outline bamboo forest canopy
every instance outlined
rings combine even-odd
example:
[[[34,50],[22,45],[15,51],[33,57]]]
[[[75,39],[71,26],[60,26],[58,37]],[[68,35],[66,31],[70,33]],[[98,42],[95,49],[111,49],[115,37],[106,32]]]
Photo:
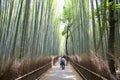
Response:
[[[25,56],[32,58],[36,56],[47,55],[58,55],[62,53],[66,53],[67,50],[69,55],[78,54],[82,54],[86,53],[95,52],[103,56],[104,57],[106,57],[106,53],[110,52],[109,51],[109,40],[111,32],[111,27],[110,20],[111,14],[110,10],[114,11],[112,18],[113,24],[115,21],[115,28],[114,32],[115,34],[113,38],[114,40],[112,44],[114,45],[115,54],[113,55],[117,55],[120,51],[120,19],[119,21],[120,13],[120,0],[0,0],[0,57],[4,58],[8,58],[7,59],[12,57],[21,58]]]
[[[113,44],[115,52],[115,54],[114,53],[110,55],[119,55],[120,47],[120,37],[119,39],[120,33],[120,19],[119,21],[120,13],[120,1],[118,0],[65,0],[64,12],[63,11],[62,21],[65,25],[65,28],[63,32],[62,31],[62,35],[67,35],[67,31],[68,29],[68,34],[67,45],[68,53],[71,54],[81,54],[86,53],[95,52],[99,54],[105,58],[107,53],[109,53],[108,49],[110,44]],[[111,23],[114,23],[115,21],[115,30],[111,29]],[[112,32],[115,31],[114,33],[115,35],[113,36],[112,34],[112,39],[110,39],[111,32]],[[110,10],[114,11],[114,12],[111,17],[111,12]],[[113,39],[114,37],[114,41],[110,42],[109,41]],[[112,22],[110,22],[111,20],[111,18],[113,18]]]
[[[56,0],[1,0],[1,5],[0,24],[0,54],[1,56],[10,57],[22,58],[24,56],[28,56],[32,58],[32,57],[42,55],[57,55],[59,52],[60,39],[58,33],[59,35],[59,28],[60,22],[59,24],[58,14],[56,13],[57,9],[56,10],[57,2]]]

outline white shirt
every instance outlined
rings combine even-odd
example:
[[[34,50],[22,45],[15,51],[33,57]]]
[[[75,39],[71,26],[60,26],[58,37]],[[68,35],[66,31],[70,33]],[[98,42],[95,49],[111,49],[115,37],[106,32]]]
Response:
[[[61,58],[61,62],[65,62],[65,58]]]

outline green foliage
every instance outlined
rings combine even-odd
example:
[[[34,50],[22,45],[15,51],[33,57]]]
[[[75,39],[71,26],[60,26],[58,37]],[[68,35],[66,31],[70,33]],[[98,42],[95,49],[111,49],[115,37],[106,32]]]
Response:
[[[65,7],[64,8],[64,21],[70,21],[72,18],[72,8],[70,6],[69,8]]]
[[[120,4],[115,4],[115,9],[116,9],[120,10]]]
[[[65,27],[63,32],[62,33],[63,37],[67,32],[67,28]]]
[[[106,8],[108,11],[111,5],[112,7],[112,9],[119,10],[120,8],[120,4],[113,4],[113,2],[107,2],[106,6],[107,4]],[[100,4],[102,5],[100,5],[96,8],[94,12],[96,17],[97,16],[99,15],[98,12],[101,13],[101,12],[100,11],[104,10],[104,4],[103,6],[104,3],[104,2]],[[103,14],[99,14],[101,15]]]
[[[67,4],[63,7],[63,15],[62,20],[63,22],[68,24],[71,20],[72,18],[72,4],[73,3],[69,2],[69,0],[65,3]]]

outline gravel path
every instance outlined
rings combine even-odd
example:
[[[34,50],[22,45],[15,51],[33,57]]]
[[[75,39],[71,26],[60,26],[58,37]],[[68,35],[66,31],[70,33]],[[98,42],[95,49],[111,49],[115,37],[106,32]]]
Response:
[[[51,69],[46,73],[45,74],[40,80],[83,80],[81,78],[69,63],[68,67],[67,65],[65,69],[66,70],[62,70],[60,67],[59,63],[58,62],[55,66],[54,65],[52,69]]]

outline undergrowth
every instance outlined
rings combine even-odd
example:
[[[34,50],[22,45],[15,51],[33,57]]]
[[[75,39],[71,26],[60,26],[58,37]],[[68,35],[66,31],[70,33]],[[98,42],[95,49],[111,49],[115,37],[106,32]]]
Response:
[[[114,76],[111,74],[108,66],[107,61],[103,60],[100,56],[96,56],[95,54],[91,54],[89,55],[76,56],[72,56],[71,58],[73,62],[77,63],[90,70],[98,74],[99,74],[104,77],[108,79],[109,80],[116,80]],[[76,66],[82,73],[87,79],[88,80],[94,80],[92,79],[97,80],[103,80],[99,78],[90,73],[86,72],[87,71],[80,68],[77,66]]]
[[[19,77],[34,70],[43,66],[50,62],[51,62],[51,57],[46,57],[42,56],[44,57],[36,57],[30,60],[31,59],[25,58],[21,61],[19,61],[15,59],[11,60],[8,62],[7,63],[4,67],[1,67],[1,63],[0,66],[0,80],[14,80]],[[33,80],[37,77],[38,77],[51,67],[51,65],[49,66],[48,67],[37,72],[33,75],[30,76],[20,80]]]

